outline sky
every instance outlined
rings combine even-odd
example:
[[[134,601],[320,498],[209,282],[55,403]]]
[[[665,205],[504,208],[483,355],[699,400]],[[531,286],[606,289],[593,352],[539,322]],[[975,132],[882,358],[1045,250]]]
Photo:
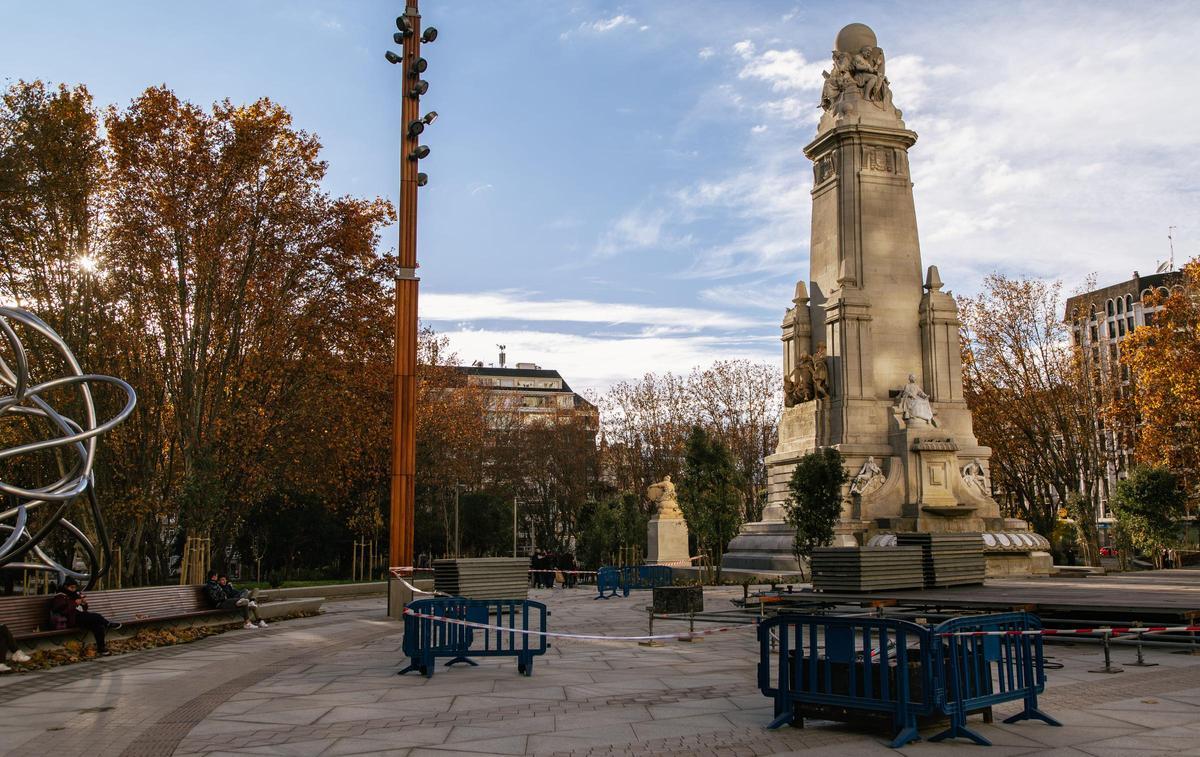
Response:
[[[778,360],[779,323],[796,281],[807,278],[812,170],[802,148],[815,136],[821,82],[835,35],[848,22],[865,22],[877,32],[896,104],[920,139],[909,152],[924,264],[937,264],[949,291],[972,295],[990,272],[1061,280],[1070,292],[1094,273],[1101,284],[1124,280],[1167,259],[1171,225],[1177,262],[1200,254],[1200,100],[1187,52],[1200,34],[1200,2],[857,2],[649,2],[424,0],[423,20],[441,33],[423,49],[430,88],[421,105],[440,114],[421,140],[432,149],[422,168],[431,178],[419,198],[420,317],[450,340],[462,361],[497,362],[497,344],[507,345],[508,359],[560,370],[575,389],[597,389],[653,371],[685,372],[719,359]],[[0,0],[0,78],[87,84],[99,104],[125,105],[147,86],[165,84],[196,105],[270,97],[290,109],[298,128],[320,135],[330,194],[396,198],[402,72],[385,61],[400,0],[248,0],[195,3]],[[395,247],[393,226],[382,247]]]

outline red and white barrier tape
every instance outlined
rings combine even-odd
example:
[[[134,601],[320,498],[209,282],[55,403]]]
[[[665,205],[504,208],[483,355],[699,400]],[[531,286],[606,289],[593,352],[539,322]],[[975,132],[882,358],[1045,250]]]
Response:
[[[717,634],[740,630],[753,629],[756,625],[748,624],[666,634],[623,636],[609,636],[598,634],[576,634],[512,628],[417,612],[406,607],[404,615],[434,620],[481,629],[492,630],[507,633],[515,633],[552,638],[560,638],[607,641],[641,641],[683,639]]]
[[[994,631],[968,631],[950,632],[939,634],[944,637],[1009,636],[1031,636],[1038,635],[1043,636],[1066,635],[1159,633],[1168,632],[1200,632],[1200,626],[1144,626],[1140,627],[1107,627],[1068,629],[1010,630]]]
[[[597,571],[575,570],[549,569],[530,569],[528,573],[561,573],[565,575],[596,575]]]

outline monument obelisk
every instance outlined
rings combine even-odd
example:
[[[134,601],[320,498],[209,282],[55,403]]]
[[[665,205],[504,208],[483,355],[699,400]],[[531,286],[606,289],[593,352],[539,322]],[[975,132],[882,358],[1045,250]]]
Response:
[[[809,283],[799,282],[782,324],[785,407],[780,422],[777,452],[768,457],[768,503],[761,522],[748,524],[730,544],[723,563],[726,567],[768,571],[798,568],[791,554],[791,531],[783,521],[791,473],[800,456],[829,445],[840,450],[851,474],[835,544],[852,546],[881,535],[904,531],[985,532],[984,543],[1004,541],[1003,561],[988,559],[992,573],[1029,573],[1030,553],[1046,544],[1024,536],[1025,523],[1003,519],[987,485],[991,450],[978,444],[963,392],[957,307],[934,266],[922,272],[908,151],[918,139],[894,106],[883,53],[871,28],[855,22],[839,31],[821,96],[822,114],[815,137],[804,149],[814,166]]]

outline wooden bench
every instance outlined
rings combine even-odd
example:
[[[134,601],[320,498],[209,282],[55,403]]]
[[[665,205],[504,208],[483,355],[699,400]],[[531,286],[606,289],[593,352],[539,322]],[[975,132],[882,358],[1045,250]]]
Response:
[[[127,626],[237,615],[241,611],[219,610],[213,609],[205,597],[202,586],[166,586],[85,593],[90,610]],[[77,628],[54,630],[48,613],[52,595],[31,596],[0,596],[0,623],[6,624],[16,639],[33,641],[55,637],[77,635],[85,632]]]

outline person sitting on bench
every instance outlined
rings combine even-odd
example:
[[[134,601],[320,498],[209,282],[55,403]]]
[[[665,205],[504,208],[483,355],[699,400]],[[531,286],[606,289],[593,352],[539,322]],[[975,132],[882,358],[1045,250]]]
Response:
[[[227,580],[224,585],[217,571],[211,570],[204,586],[205,594],[213,608],[220,610],[241,611],[245,629],[252,629],[260,627],[250,620],[250,600],[239,592],[226,592]]]
[[[232,599],[236,601],[238,607],[242,607],[244,616],[248,627],[252,627],[255,621],[258,628],[266,628],[269,624],[258,616],[258,604],[250,595],[250,590],[240,590],[235,587],[226,575],[219,575],[218,582],[223,591],[227,601]],[[254,621],[249,620],[251,615]]]
[[[52,597],[50,603],[50,614],[56,628],[80,628],[91,631],[95,639],[97,656],[108,656],[112,653],[107,650],[105,636],[107,631],[121,628],[122,624],[118,622],[111,622],[103,616],[89,611],[86,597],[79,592],[78,582],[72,578],[66,578],[60,586],[59,592]]]
[[[11,653],[13,662],[22,663],[30,661],[29,655],[19,649],[13,635],[6,625],[0,623],[0,672],[10,672],[11,668],[5,664],[5,657],[6,653]]]

